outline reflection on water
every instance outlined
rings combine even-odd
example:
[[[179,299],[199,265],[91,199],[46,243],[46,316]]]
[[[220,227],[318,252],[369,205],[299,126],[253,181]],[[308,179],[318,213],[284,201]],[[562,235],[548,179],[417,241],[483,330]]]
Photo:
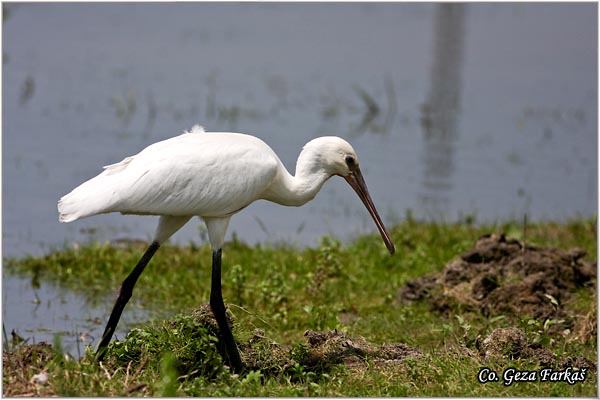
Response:
[[[33,96],[35,88],[35,84],[34,80],[31,76],[27,76],[25,80],[22,85],[20,98],[19,99],[19,104],[22,106],[29,101],[32,96]]]
[[[433,59],[430,78],[431,84],[427,98],[421,109],[421,123],[424,141],[424,154],[423,158],[424,174],[423,183],[418,197],[422,201],[424,212],[430,218],[437,219],[448,214],[449,197],[452,190],[452,177],[454,170],[455,147],[458,137],[458,124],[461,108],[462,69],[464,49],[464,4],[437,4],[435,9]]]
[[[359,124],[352,124],[348,135],[351,137],[366,133],[377,134],[389,134],[393,125],[397,111],[396,93],[393,80],[389,75],[384,79],[384,92],[385,96],[376,96],[382,103],[378,103],[375,97],[370,95],[366,90],[358,85],[354,85],[354,90],[362,102],[362,107],[358,108],[357,114],[361,115]]]

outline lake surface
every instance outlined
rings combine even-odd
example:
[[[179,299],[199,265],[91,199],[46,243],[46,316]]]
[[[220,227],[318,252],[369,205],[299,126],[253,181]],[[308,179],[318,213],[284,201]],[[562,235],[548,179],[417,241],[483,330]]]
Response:
[[[101,338],[110,311],[113,303],[110,296],[97,304],[93,304],[85,300],[82,296],[63,289],[58,286],[45,282],[34,284],[30,280],[15,276],[3,275],[2,310],[2,318],[4,325],[3,335],[10,341],[24,339],[30,344],[42,341],[55,344],[55,336],[59,336],[62,349],[74,357],[78,358],[84,354],[86,345],[96,346]],[[135,323],[149,318],[149,312],[142,309],[132,301],[119,324],[116,335],[121,341]]]
[[[301,147],[312,138],[330,133],[347,138],[355,147],[374,202],[388,227],[402,220],[409,209],[418,218],[455,221],[474,215],[477,222],[513,219],[560,220],[597,214],[597,4],[446,4],[358,3],[346,4],[278,3],[173,3],[169,4],[119,3],[3,4],[2,253],[4,257],[42,254],[75,241],[129,239],[151,240],[157,217],[106,215],[60,225],[55,202],[77,185],[101,172],[101,166],[117,162],[154,142],[174,136],[200,122],[209,131],[236,131],[253,134],[269,143],[292,173]],[[261,201],[254,204],[232,219],[229,232],[248,242],[290,242],[301,246],[318,244],[318,238],[329,233],[345,240],[377,230],[358,198],[341,178],[333,177],[314,200],[302,208],[287,208]],[[16,293],[35,289],[6,276],[3,280],[3,319],[8,333],[14,328],[29,329],[5,309]],[[201,241],[198,219],[171,238],[176,242]],[[50,325],[37,313],[38,327]]]

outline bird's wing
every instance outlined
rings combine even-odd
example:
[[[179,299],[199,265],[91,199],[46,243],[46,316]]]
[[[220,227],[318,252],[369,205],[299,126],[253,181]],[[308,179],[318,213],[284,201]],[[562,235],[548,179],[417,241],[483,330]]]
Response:
[[[274,179],[280,164],[276,155],[264,142],[252,136],[227,133],[209,133],[200,135],[188,133],[171,139],[151,145],[138,154],[108,168],[104,173],[109,174],[116,172],[115,179],[119,179],[119,188],[115,194],[116,200],[110,211],[118,211],[123,213],[173,215],[197,215],[209,217],[230,215],[245,207],[258,198]]]
[[[112,164],[104,166],[103,168],[105,171],[105,175],[111,175],[119,172],[125,169],[128,165],[134,158],[136,156],[130,156],[117,163]]]

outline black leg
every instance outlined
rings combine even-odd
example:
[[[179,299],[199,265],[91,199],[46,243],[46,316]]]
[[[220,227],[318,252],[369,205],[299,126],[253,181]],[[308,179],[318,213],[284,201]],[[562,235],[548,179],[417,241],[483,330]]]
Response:
[[[123,282],[121,285],[119,293],[104,332],[96,353],[96,360],[101,361],[104,357],[108,345],[113,335],[122,313],[127,303],[131,297],[133,289],[139,277],[150,260],[161,245],[157,242],[153,242],[148,248],[136,266]]]
[[[226,315],[226,311],[222,296],[221,283],[221,261],[222,249],[213,250],[212,279],[210,299],[210,303],[213,314],[218,324],[224,349],[223,357],[236,374],[243,371],[243,365],[232,333],[227,322]]]

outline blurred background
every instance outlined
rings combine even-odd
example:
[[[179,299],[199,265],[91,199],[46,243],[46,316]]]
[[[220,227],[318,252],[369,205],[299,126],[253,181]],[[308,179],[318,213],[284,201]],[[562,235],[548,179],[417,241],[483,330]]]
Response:
[[[155,142],[177,135],[199,123],[209,131],[236,131],[259,136],[275,150],[292,174],[302,145],[314,137],[331,134],[347,138],[357,151],[373,199],[388,229],[410,214],[426,220],[488,222],[523,219],[563,221],[597,214],[597,5],[593,3],[566,4],[302,3],[125,3],[3,3],[2,152],[2,256],[41,255],[77,241],[129,239],[151,240],[157,217],[107,215],[59,225],[56,204],[61,196],[101,171],[102,165],[113,164]],[[331,234],[344,241],[377,230],[365,209],[343,180],[333,177],[314,200],[301,208],[287,208],[259,201],[231,220],[228,238],[235,234],[243,241],[315,246],[321,236]],[[29,283],[6,275],[3,279],[4,321],[8,330],[51,314],[55,320],[65,319],[48,308],[41,312],[39,304],[57,304],[68,321],[66,294],[52,293],[52,288],[32,290]],[[171,239],[178,244],[205,240],[196,218]],[[34,315],[9,304],[37,304]]]

